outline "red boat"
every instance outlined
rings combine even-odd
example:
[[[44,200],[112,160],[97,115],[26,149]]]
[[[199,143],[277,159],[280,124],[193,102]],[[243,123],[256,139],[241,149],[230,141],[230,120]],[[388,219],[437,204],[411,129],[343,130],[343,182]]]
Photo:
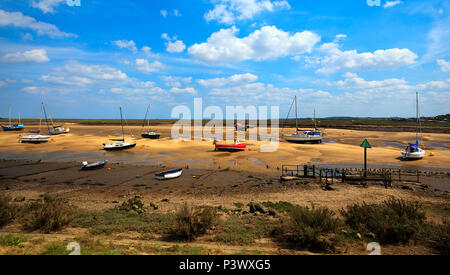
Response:
[[[237,140],[236,139],[234,144],[218,144],[215,140],[214,143],[215,147],[215,151],[226,151],[230,152],[245,151],[247,147],[247,144],[242,144]]]

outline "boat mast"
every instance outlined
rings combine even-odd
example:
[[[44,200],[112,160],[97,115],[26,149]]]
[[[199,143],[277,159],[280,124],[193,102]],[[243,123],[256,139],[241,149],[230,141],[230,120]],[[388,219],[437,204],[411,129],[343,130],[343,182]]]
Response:
[[[122,112],[122,108],[120,107],[121,121],[122,129],[123,141],[125,141],[124,134],[123,121]]]
[[[42,121],[42,117],[43,107],[43,102],[41,102],[41,106],[40,117],[39,132],[40,133]]]
[[[11,126],[11,107],[9,106],[8,110],[9,108],[9,126]]]
[[[45,117],[48,130],[48,131],[50,135],[50,127],[48,121],[48,119],[45,106],[43,102],[42,103],[42,109],[43,107]]]
[[[297,96],[295,96],[295,105],[296,121],[296,132],[298,135],[298,113],[297,106],[298,108],[297,103]]]
[[[150,120],[150,103],[147,110],[148,114],[148,121],[147,119],[148,125],[148,130],[150,130],[150,122],[149,124]]]
[[[417,91],[416,93],[416,113],[417,119],[416,136],[416,140],[418,143],[419,137],[419,131],[422,132],[421,125],[420,115],[419,104],[419,96]]]

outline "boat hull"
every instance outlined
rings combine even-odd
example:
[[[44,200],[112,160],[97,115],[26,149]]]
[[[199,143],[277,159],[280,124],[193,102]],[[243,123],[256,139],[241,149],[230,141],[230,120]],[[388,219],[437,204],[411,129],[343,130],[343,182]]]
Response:
[[[425,156],[426,152],[423,150],[422,150],[418,152],[412,152],[402,151],[402,159],[409,160],[416,160],[423,159]]]
[[[119,151],[134,148],[136,145],[136,143],[126,143],[122,142],[120,143],[108,144],[104,144],[104,150],[109,151]]]
[[[158,134],[145,134],[145,133],[141,135],[143,138],[150,139],[160,139],[160,135]]]
[[[107,160],[104,161],[90,164],[82,165],[80,169],[83,170],[92,170],[99,169],[105,167],[108,162]]]
[[[181,176],[183,172],[183,169],[175,169],[177,170],[173,170],[160,173],[155,175],[155,179],[162,180],[166,180],[173,179],[177,178]]]
[[[317,143],[322,143],[323,137],[321,136],[312,136],[294,135],[286,135],[282,137],[287,141],[293,143],[314,143],[319,144]]]
[[[58,128],[53,129],[49,130],[49,134],[53,135],[57,135],[69,133],[70,131],[70,129]]]
[[[50,140],[50,136],[36,135],[32,135],[28,136],[24,136],[20,137],[20,141],[23,143],[44,143],[49,141]]]
[[[3,131],[20,131],[24,129],[26,127],[23,125],[17,125],[15,126],[2,126]]]
[[[241,151],[245,151],[247,146],[247,144],[238,144],[234,145],[220,144],[216,144],[215,146],[215,150],[218,151],[236,152]]]

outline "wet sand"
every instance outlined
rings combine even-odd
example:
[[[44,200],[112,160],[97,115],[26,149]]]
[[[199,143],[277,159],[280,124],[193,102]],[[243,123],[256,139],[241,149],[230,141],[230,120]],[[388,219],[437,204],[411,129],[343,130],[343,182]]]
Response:
[[[0,159],[23,160],[39,160],[56,162],[60,161],[67,162],[95,161],[107,159],[115,163],[122,163],[138,165],[157,165],[171,167],[185,167],[220,170],[227,168],[237,171],[250,171],[271,174],[276,174],[283,165],[291,165],[312,164],[361,167],[363,159],[363,149],[359,147],[366,137],[374,148],[368,150],[368,164],[377,167],[385,165],[400,168],[436,169],[446,171],[450,169],[450,134],[424,134],[424,142],[427,155],[423,160],[413,161],[402,161],[400,157],[400,151],[408,142],[412,142],[416,136],[412,133],[344,130],[329,129],[323,144],[294,144],[281,141],[276,151],[270,153],[260,152],[262,145],[270,145],[270,143],[261,141],[247,141],[248,151],[238,153],[216,152],[211,140],[198,141],[182,140],[172,140],[170,137],[171,125],[153,127],[163,135],[160,140],[141,139],[139,134],[142,127],[130,127],[134,137],[130,135],[128,130],[127,140],[137,139],[137,148],[121,152],[106,152],[102,150],[102,143],[107,142],[109,138],[120,138],[120,126],[97,126],[71,125],[65,124],[72,129],[68,135],[53,136],[49,143],[39,144],[23,144],[18,142],[19,134],[27,134],[14,132],[0,132]],[[27,131],[35,129],[31,127]]]

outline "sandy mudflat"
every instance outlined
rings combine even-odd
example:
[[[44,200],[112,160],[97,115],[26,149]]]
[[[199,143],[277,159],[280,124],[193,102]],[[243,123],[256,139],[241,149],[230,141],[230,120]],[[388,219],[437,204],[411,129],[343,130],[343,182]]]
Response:
[[[400,150],[408,142],[412,142],[415,137],[414,133],[343,130],[328,129],[325,143],[316,145],[303,144],[293,144],[285,142],[280,143],[277,151],[269,153],[260,152],[261,146],[270,143],[259,141],[247,141],[249,151],[236,153],[214,152],[214,147],[211,140],[205,141],[177,141],[170,138],[171,125],[153,127],[162,133],[161,140],[151,140],[141,139],[139,133],[142,127],[130,127],[133,137],[128,130],[127,139],[132,140],[136,138],[137,144],[136,148],[123,152],[106,153],[102,149],[102,143],[107,142],[107,138],[120,138],[121,126],[88,126],[72,124],[64,126],[72,128],[70,134],[57,136],[53,136],[51,142],[44,144],[23,144],[18,142],[19,132],[0,132],[0,153],[2,159],[41,159],[45,161],[73,161],[77,162],[85,160],[91,161],[108,159],[114,162],[148,165],[164,165],[170,167],[184,167],[188,165],[195,168],[220,169],[228,168],[238,171],[252,171],[264,173],[277,173],[283,164],[295,165],[309,163],[319,164],[334,163],[340,163],[358,167],[362,165],[363,155],[363,149],[358,147],[366,137],[374,148],[369,149],[368,158],[369,164],[378,165],[386,164],[401,167],[423,168],[428,167],[437,167],[443,169],[450,168],[450,134],[440,134],[430,133],[424,134],[424,143],[427,150],[427,157],[422,160],[409,162],[400,160]],[[37,128],[32,126],[28,131]],[[431,151],[434,156],[430,156]]]

